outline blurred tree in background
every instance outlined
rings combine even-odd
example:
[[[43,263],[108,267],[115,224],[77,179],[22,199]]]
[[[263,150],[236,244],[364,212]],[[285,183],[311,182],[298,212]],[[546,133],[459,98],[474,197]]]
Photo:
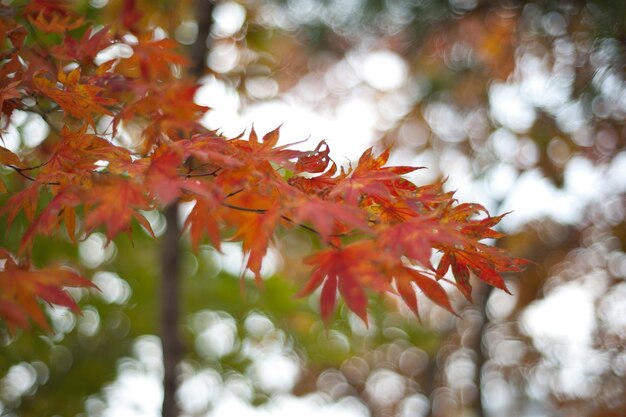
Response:
[[[363,140],[393,146],[395,161],[429,167],[419,173],[421,182],[449,176],[447,186],[461,198],[477,200],[497,214],[514,209],[502,226],[512,236],[502,242],[513,254],[535,261],[535,265],[509,281],[514,297],[480,287],[473,305],[456,300],[461,320],[424,301],[421,325],[403,311],[391,313],[382,306],[372,306],[369,329],[344,310],[339,321],[327,333],[306,301],[289,299],[294,290],[281,277],[281,267],[292,275],[302,271],[298,261],[313,243],[304,233],[285,244],[293,255],[277,261],[262,295],[252,290],[242,302],[239,291],[237,247],[223,255],[206,248],[184,254],[184,333],[190,348],[184,364],[180,400],[186,415],[219,414],[225,398],[237,397],[242,403],[266,404],[294,393],[318,392],[317,404],[343,403],[354,415],[389,416],[621,416],[626,414],[626,259],[625,248],[626,162],[626,3],[619,1],[477,1],[468,0],[240,1],[209,2],[137,1],[148,22],[190,48],[207,28],[207,11],[213,21],[207,43],[204,103],[214,108],[204,120],[210,128],[241,129],[242,123],[222,126],[227,111],[253,119],[267,109],[299,108],[328,119],[347,117]],[[139,402],[131,387],[143,386],[158,398],[159,349],[153,295],[157,272],[141,231],[137,230],[133,247],[122,241],[104,247],[105,237],[95,234],[78,246],[49,245],[37,256],[44,260],[78,255],[87,268],[107,270],[93,277],[103,294],[85,299],[83,317],[60,314],[54,318],[55,337],[23,335],[13,343],[4,335],[0,396],[6,415],[121,415],[157,415],[161,403]],[[79,4],[91,19],[104,21],[120,14],[122,1],[93,0]],[[15,120],[4,140],[26,140],[42,121],[31,115]]]

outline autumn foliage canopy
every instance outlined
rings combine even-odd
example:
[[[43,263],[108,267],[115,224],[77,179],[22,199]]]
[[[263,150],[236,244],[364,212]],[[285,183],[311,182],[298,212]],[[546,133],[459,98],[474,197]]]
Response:
[[[39,235],[53,236],[76,243],[94,231],[103,230],[109,240],[130,232],[133,222],[152,232],[143,213],[179,202],[194,203],[184,225],[194,250],[207,241],[219,250],[221,240],[240,241],[246,256],[246,266],[261,284],[260,269],[269,244],[279,228],[302,228],[316,236],[322,248],[303,260],[313,271],[298,295],[306,296],[321,288],[320,308],[323,319],[331,320],[339,293],[349,309],[366,321],[368,294],[395,293],[417,314],[419,292],[447,310],[454,311],[441,281],[451,282],[467,299],[471,299],[470,275],[507,292],[501,273],[519,271],[524,262],[480,241],[502,237],[494,228],[503,216],[491,217],[480,204],[458,204],[450,192],[444,192],[441,182],[419,187],[403,177],[418,168],[407,166],[386,166],[390,150],[378,154],[369,148],[354,166],[340,167],[331,158],[325,141],[310,151],[301,151],[279,144],[279,128],[259,137],[252,128],[247,137],[228,138],[203,127],[198,121],[208,109],[193,102],[198,85],[192,77],[185,77],[186,58],[177,52],[177,43],[141,26],[141,15],[128,0],[117,24],[96,28],[62,1],[35,0],[24,6],[0,6],[0,103],[3,131],[9,126],[16,110],[37,114],[49,125],[49,135],[36,148],[7,149],[3,140],[0,149],[2,205],[0,215],[8,233],[22,236],[18,247],[0,248],[0,318],[11,331],[36,325],[49,331],[50,327],[41,304],[46,303],[79,309],[64,287],[90,287],[91,282],[67,266],[34,266],[29,257]],[[17,216],[24,216],[29,226],[23,230],[11,226]]]

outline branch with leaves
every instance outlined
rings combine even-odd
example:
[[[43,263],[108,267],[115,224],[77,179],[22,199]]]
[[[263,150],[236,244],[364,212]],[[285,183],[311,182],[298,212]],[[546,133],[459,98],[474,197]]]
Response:
[[[29,328],[31,320],[44,329],[49,329],[37,301],[78,308],[63,288],[67,286],[89,287],[91,282],[64,268],[34,270],[28,260],[39,235],[54,236],[76,242],[96,230],[104,230],[109,241],[124,232],[129,234],[134,221],[153,234],[143,211],[161,210],[177,200],[193,205],[184,225],[194,251],[206,240],[219,250],[222,240],[240,241],[246,256],[246,267],[261,284],[261,266],[269,245],[279,230],[299,227],[318,235],[322,249],[303,260],[311,266],[311,276],[298,295],[306,296],[321,288],[320,311],[325,321],[331,321],[339,293],[349,308],[366,322],[368,294],[395,293],[417,314],[419,291],[452,313],[449,295],[439,283],[450,273],[454,283],[466,298],[471,299],[471,275],[507,292],[502,274],[521,270],[525,262],[480,241],[502,237],[494,228],[503,216],[492,217],[478,204],[458,204],[441,182],[419,187],[404,178],[416,167],[387,165],[389,149],[376,156],[371,148],[363,154],[354,168],[340,168],[331,158],[325,141],[310,151],[297,151],[279,143],[279,128],[259,138],[253,128],[247,137],[228,138],[204,128],[198,121],[208,109],[193,102],[198,86],[177,77],[187,60],[176,52],[176,43],[168,38],[156,39],[152,30],[141,28],[139,11],[127,7],[119,22],[97,30],[63,2],[33,1],[20,10],[5,6],[0,21],[0,43],[6,46],[0,70],[0,108],[8,124],[15,109],[40,114],[44,107],[46,116],[62,120],[63,127],[50,133],[42,144],[28,153],[0,147],[0,163],[22,178],[12,178],[9,186],[1,186],[6,195],[0,214],[9,229],[17,216],[23,214],[30,226],[21,233],[20,247],[0,250],[4,265],[0,271],[0,317],[10,329]],[[123,45],[133,53],[100,63],[104,49]],[[24,24],[36,35],[33,46],[26,42]],[[96,134],[100,124],[110,124],[110,135]],[[434,251],[442,255],[436,266],[432,262]],[[30,105],[34,96],[38,107]]]

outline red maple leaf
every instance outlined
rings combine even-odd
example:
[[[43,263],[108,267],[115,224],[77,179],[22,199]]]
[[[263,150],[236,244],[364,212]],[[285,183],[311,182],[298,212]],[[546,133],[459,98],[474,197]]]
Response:
[[[95,59],[99,52],[112,44],[111,34],[109,32],[109,28],[105,27],[96,31],[91,26],[85,32],[80,41],[75,40],[73,37],[66,34],[62,45],[58,45],[51,48],[51,52],[54,57],[60,60],[67,61],[76,61],[82,64],[93,64]]]
[[[329,249],[316,253],[305,259],[306,263],[315,266],[307,283],[297,295],[304,296],[311,294],[316,288],[322,286],[320,302],[320,311],[324,320],[328,323],[336,305],[337,288],[351,311],[352,311],[367,324],[367,298],[363,286],[368,286],[377,290],[386,289],[391,281],[391,277],[384,274],[379,265],[381,253],[372,241],[361,241],[343,248]]]
[[[77,313],[81,311],[70,295],[65,291],[64,287],[95,287],[90,281],[84,278],[76,272],[62,267],[49,267],[39,270],[32,268],[28,265],[19,265],[4,249],[0,248],[0,258],[5,262],[0,269],[0,315],[12,332],[16,328],[30,328],[29,320],[33,321],[40,327],[46,330],[50,330],[50,326],[40,305],[40,301],[50,304],[66,307]]]

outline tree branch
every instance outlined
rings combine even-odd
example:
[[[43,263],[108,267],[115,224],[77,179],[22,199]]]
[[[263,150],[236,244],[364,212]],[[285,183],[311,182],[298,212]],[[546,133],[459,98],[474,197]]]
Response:
[[[27,171],[31,170],[36,169],[47,164],[47,162],[34,167],[20,168],[16,167],[12,165],[5,165],[5,166],[14,170],[21,176],[31,181],[35,182],[38,180],[37,179],[26,174],[25,175],[23,171]],[[47,185],[61,185],[61,183],[57,182],[46,182],[40,184]]]
[[[14,170],[20,175],[25,178],[31,181],[35,182],[36,180],[35,178],[30,176],[23,173],[23,169],[21,169],[12,165],[4,165]]]

